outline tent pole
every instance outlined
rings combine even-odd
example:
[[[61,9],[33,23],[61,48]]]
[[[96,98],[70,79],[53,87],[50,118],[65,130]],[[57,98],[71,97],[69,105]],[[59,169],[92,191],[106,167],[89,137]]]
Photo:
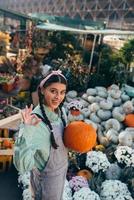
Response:
[[[85,47],[86,40],[87,38],[87,34],[86,34],[83,41],[83,46]]]
[[[97,35],[95,33],[94,38],[94,39],[91,53],[89,67],[89,72],[91,69],[92,63],[94,51],[96,42],[96,39]]]

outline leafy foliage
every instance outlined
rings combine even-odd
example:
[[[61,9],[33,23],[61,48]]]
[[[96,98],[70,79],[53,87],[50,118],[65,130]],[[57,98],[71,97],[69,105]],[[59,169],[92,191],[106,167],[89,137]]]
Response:
[[[130,66],[130,64],[134,59],[134,39],[133,39],[131,40],[130,40],[126,43],[124,45],[121,49],[120,52],[122,56],[122,59],[125,65],[126,64],[128,66]]]

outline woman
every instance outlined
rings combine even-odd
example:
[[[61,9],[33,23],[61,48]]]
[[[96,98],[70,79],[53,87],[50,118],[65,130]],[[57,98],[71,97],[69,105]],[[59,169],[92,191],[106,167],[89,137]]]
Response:
[[[33,192],[33,200],[62,200],[62,197],[65,179],[68,166],[68,153],[63,143],[63,131],[66,123],[65,122],[64,111],[61,106],[65,96],[67,84],[67,81],[63,74],[59,71],[52,71],[47,77],[42,80],[38,88],[39,100],[39,104],[32,112],[32,105],[29,109],[27,106],[23,113],[24,124],[21,125],[18,137],[15,144],[14,163],[17,169],[22,173],[30,170],[31,174],[31,184]]]

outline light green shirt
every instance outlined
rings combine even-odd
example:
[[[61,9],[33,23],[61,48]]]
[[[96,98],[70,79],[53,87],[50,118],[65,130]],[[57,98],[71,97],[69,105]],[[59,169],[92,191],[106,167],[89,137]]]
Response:
[[[51,143],[50,142],[50,132],[49,128],[45,125],[45,123],[41,121],[38,125],[35,126],[22,124],[20,125],[19,134],[15,142],[15,145],[13,159],[14,164],[18,171],[22,172],[23,173],[32,169],[35,167],[39,169],[39,170],[43,170],[49,157]],[[46,114],[48,118],[52,124],[56,124],[61,123],[61,119],[58,114],[54,113],[55,112],[50,111],[48,107],[44,106]],[[39,105],[33,110],[33,113],[36,113],[42,116],[41,111]]]

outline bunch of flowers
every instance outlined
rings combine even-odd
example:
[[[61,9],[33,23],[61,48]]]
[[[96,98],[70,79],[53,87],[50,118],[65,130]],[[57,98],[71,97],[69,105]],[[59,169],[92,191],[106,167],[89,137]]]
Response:
[[[98,194],[93,191],[90,190],[90,188],[81,188],[80,190],[74,193],[73,198],[75,200],[90,200],[88,199],[95,200],[100,200],[100,198]]]
[[[23,195],[23,200],[31,200],[31,192],[30,187],[24,190],[23,189],[22,197]]]
[[[86,164],[86,166],[92,170],[93,172],[98,173],[101,169],[103,172],[107,170],[107,169],[110,165],[110,163],[107,158],[105,154],[103,152],[99,151],[91,151],[87,153]]]
[[[24,200],[31,200],[31,196],[30,181],[30,172],[25,172],[27,173],[19,174],[18,181],[18,183],[22,185],[23,191],[23,195],[22,193],[23,199]]]
[[[129,195],[123,196],[125,195],[120,195],[115,199],[118,200],[133,200],[133,198]]]
[[[65,182],[63,194],[63,198],[61,199],[66,200],[72,200],[72,191],[69,185],[69,183],[67,179]]]
[[[72,177],[72,178],[69,182],[69,184],[70,188],[74,191],[78,191],[80,189],[84,187],[88,188],[89,187],[88,184],[87,180],[83,177],[81,176],[76,176]]]
[[[125,184],[118,180],[107,180],[103,182],[101,188],[100,196],[101,200],[118,200],[116,199],[121,200],[132,200],[132,198],[130,192],[129,192],[127,187],[126,184]]]
[[[124,164],[127,166],[131,166],[134,167],[134,149],[131,148],[127,146],[118,146],[116,152],[115,150],[115,155],[119,163]]]

